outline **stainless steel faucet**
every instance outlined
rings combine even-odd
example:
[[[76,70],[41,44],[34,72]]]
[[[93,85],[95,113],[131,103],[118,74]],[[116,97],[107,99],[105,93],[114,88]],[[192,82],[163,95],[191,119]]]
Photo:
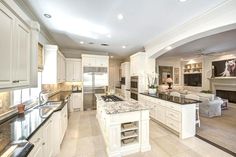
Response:
[[[42,96],[41,95],[46,93],[50,93],[46,90],[41,90],[43,91],[40,91],[38,99],[39,100],[39,104],[42,105],[43,101]]]

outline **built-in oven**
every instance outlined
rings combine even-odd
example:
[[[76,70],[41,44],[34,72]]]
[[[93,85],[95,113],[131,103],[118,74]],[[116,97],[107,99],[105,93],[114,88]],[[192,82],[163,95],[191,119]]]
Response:
[[[121,82],[120,80],[121,84],[121,85],[125,85],[125,77],[121,77]]]
[[[131,99],[138,100],[138,92],[134,91],[131,91],[130,96]]]
[[[130,97],[135,100],[138,100],[138,76],[133,76],[131,77],[130,88]]]
[[[138,76],[132,76],[131,78],[131,82],[130,83],[131,89],[137,90],[138,92]]]

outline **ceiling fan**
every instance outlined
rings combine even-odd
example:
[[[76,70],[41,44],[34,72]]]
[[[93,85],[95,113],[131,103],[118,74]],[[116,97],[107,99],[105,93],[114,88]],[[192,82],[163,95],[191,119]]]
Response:
[[[198,50],[197,49],[197,53],[198,57],[209,56],[219,56],[223,54],[222,52],[210,52],[203,48]]]

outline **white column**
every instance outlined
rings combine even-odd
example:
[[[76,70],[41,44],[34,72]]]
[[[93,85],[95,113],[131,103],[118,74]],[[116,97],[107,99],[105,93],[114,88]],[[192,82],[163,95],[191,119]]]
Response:
[[[141,152],[145,152],[151,150],[151,147],[149,141],[149,110],[143,110],[142,112],[141,110],[140,121],[140,128],[139,126],[141,133],[140,141],[141,147]]]

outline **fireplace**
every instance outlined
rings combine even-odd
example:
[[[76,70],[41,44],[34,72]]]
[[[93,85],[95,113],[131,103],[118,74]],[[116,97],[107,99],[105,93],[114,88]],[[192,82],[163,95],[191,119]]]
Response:
[[[236,103],[236,91],[232,91],[220,90],[216,90],[216,96],[217,96],[224,99],[228,99],[230,103],[231,102]]]

